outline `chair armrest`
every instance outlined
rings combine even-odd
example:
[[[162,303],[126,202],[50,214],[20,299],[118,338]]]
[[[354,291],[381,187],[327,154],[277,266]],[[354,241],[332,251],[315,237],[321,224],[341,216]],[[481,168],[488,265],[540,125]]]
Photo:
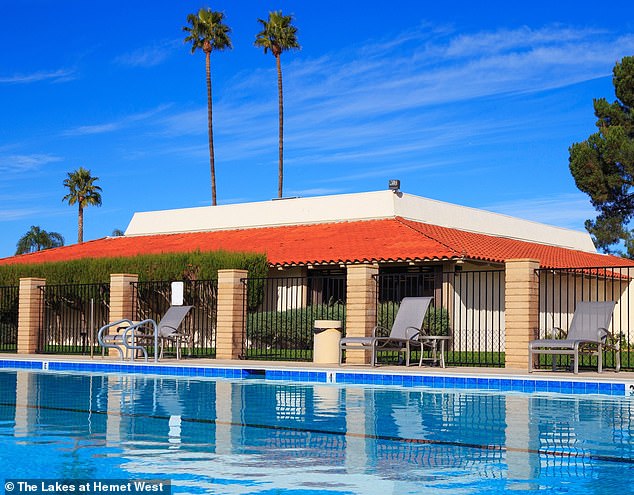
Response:
[[[599,334],[599,338],[604,341],[604,345],[615,350],[620,350],[620,340],[619,336],[615,336],[613,332],[610,332],[607,328],[600,327],[598,330]]]
[[[376,334],[378,330],[382,330],[386,332],[388,334],[384,336],[386,337],[388,336],[390,331],[385,327],[378,325],[374,327],[372,331],[372,337],[378,337],[380,336]],[[383,337],[382,334],[380,337]]]
[[[419,337],[424,335],[424,333],[421,329],[414,327],[407,327],[405,333],[408,339],[413,340],[418,340]]]

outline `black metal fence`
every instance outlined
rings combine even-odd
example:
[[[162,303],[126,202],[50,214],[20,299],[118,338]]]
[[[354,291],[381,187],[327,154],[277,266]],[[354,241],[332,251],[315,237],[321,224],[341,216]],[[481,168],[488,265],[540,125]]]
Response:
[[[425,319],[424,329],[432,335],[447,335],[451,337],[446,359],[448,365],[459,366],[504,366],[505,329],[504,310],[504,288],[505,282],[503,270],[491,270],[487,271],[463,271],[447,272],[433,271],[417,273],[400,273],[380,274],[376,277],[377,287],[377,324],[390,329],[403,297],[433,297],[434,299]]]
[[[242,356],[246,359],[256,359],[306,361],[312,360],[313,348],[313,329],[315,320],[340,320],[345,323],[346,275],[329,275],[324,276],[264,278],[254,278],[242,279],[245,286],[245,312]]]
[[[49,285],[40,287],[43,293],[42,319],[40,327],[38,353],[83,354],[90,354],[101,351],[97,341],[97,332],[100,327],[108,323],[109,315],[109,299],[110,287],[109,283],[99,283],[95,284],[79,284]]]
[[[536,338],[556,338],[554,328],[568,329],[578,301],[617,301],[611,324],[612,334],[619,339],[622,369],[634,369],[634,310],[633,302],[634,294],[630,287],[634,279],[634,267],[602,267],[543,269],[537,270],[539,278],[539,333]],[[580,362],[580,367],[596,367],[596,357],[584,355]],[[615,360],[615,351],[606,351],[604,355],[604,366],[612,367]],[[550,356],[540,356],[540,367],[550,367],[551,360]],[[556,357],[562,366],[570,365],[570,358],[566,356]]]
[[[184,281],[183,304],[194,306],[182,324],[182,330],[192,337],[192,346],[188,351],[190,356],[203,357],[214,357],[216,353],[217,290],[217,280],[212,280]],[[146,282],[133,282],[133,311],[136,320],[153,319],[158,323],[171,304],[171,281],[150,281]]]
[[[0,352],[17,352],[17,346],[18,318],[19,294],[19,286],[0,286]]]

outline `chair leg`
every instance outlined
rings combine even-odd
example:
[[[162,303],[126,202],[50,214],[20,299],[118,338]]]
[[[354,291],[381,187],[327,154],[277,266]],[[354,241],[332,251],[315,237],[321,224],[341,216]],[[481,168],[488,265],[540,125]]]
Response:
[[[440,362],[441,368],[445,368],[445,342],[446,341],[442,340],[440,342]]]
[[[598,347],[598,373],[602,373],[603,363],[602,364],[603,358],[603,349],[601,344],[599,344]]]
[[[574,351],[573,360],[574,358],[574,363],[573,372],[574,374],[578,374],[579,358],[579,352],[577,347]]]

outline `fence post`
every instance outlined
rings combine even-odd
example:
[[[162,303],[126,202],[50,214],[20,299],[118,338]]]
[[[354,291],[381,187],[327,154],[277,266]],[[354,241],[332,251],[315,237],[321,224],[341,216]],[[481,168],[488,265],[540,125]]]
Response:
[[[379,270],[377,265],[367,265],[348,265],[347,270],[346,319],[346,337],[364,337],[371,336],[372,330],[376,323],[376,311],[377,281],[372,277],[378,274]],[[346,364],[369,364],[369,351],[361,350],[346,350]]]
[[[216,342],[216,359],[238,359],[242,352],[244,310],[246,285],[241,281],[248,276],[248,270],[225,269],[218,271],[217,325]]]
[[[521,368],[525,370],[528,368],[528,343],[535,338],[539,323],[539,278],[536,272],[540,265],[539,260],[527,259],[511,259],[506,261],[505,268],[505,368]]]
[[[40,287],[46,285],[46,279],[42,278],[20,278],[19,287],[18,331],[17,353],[22,354],[30,354],[38,351],[38,345],[40,326],[42,316],[43,298],[43,292]]]

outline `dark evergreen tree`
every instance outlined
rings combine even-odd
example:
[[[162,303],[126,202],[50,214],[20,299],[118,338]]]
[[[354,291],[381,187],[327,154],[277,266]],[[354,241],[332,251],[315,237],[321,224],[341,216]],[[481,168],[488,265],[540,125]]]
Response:
[[[634,233],[630,226],[634,211],[634,110],[634,57],[625,57],[613,68],[613,82],[617,100],[611,103],[603,98],[594,100],[594,109],[598,131],[582,142],[573,144],[570,148],[570,169],[578,188],[589,195],[598,215],[595,220],[587,220],[585,225],[599,248],[606,252],[626,254],[630,257],[634,257]]]

